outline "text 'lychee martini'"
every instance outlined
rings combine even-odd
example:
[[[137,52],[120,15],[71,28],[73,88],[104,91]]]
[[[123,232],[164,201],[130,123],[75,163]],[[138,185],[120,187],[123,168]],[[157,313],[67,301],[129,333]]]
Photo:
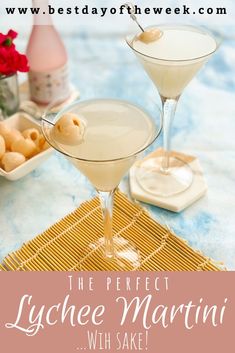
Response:
[[[165,197],[177,194],[185,190],[192,184],[193,178],[193,173],[190,167],[182,161],[170,156],[170,132],[178,100],[183,90],[216,50],[218,46],[217,42],[210,34],[203,30],[192,26],[170,25],[161,25],[147,28],[144,33],[138,34],[127,38],[127,43],[135,53],[142,64],[145,70],[157,88],[161,97],[163,109],[164,150],[162,156],[144,162],[137,172],[137,178],[141,186],[147,191],[157,195]],[[158,33],[157,38],[151,38],[151,33]]]
[[[100,100],[92,100],[73,104],[56,115],[48,115],[43,121],[43,130],[44,134],[51,146],[67,156],[72,163],[89,179],[98,192],[100,197],[104,220],[104,237],[97,240],[96,244],[91,244],[87,250],[81,263],[81,269],[88,269],[87,264],[89,261],[89,253],[92,249],[93,256],[100,256],[101,253],[103,257],[100,261],[107,259],[107,270],[130,270],[137,269],[140,264],[140,258],[138,250],[126,240],[119,236],[113,238],[112,231],[112,216],[113,198],[114,192],[120,181],[135,161],[138,154],[144,150],[155,141],[160,131],[154,122],[147,113],[138,107],[125,101],[104,99]]]

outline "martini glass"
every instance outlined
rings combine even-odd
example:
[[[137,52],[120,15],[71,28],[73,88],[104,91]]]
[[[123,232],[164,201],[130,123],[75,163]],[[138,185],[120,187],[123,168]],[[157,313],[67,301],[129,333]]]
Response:
[[[171,146],[170,133],[178,101],[184,89],[202,67],[217,49],[218,44],[214,37],[206,31],[192,26],[172,25],[149,26],[146,30],[159,29],[161,33],[160,39],[149,43],[145,43],[139,40],[137,35],[127,37],[127,43],[134,52],[152,81],[156,86],[160,95],[162,103],[163,119],[163,147],[162,151],[158,156],[145,160],[138,168],[136,174],[136,178],[143,190],[161,197],[169,197],[181,193],[190,187],[193,181],[193,172],[189,164],[179,158],[173,157],[170,151]]]
[[[99,195],[103,215],[104,225],[104,232],[98,240],[90,244],[84,251],[80,264],[81,270],[92,269],[92,263],[95,262],[98,268],[102,263],[102,269],[111,270],[130,270],[137,269],[140,265],[140,255],[134,244],[117,235],[113,236],[112,225],[113,200],[115,191],[120,181],[135,161],[138,155],[154,142],[161,130],[148,114],[140,108],[125,101],[119,100],[102,99],[100,100],[92,100],[81,102],[76,102],[56,114],[48,114],[42,121],[42,126],[43,132],[49,144],[68,158],[76,168],[80,170],[89,180],[93,184]],[[86,125],[85,133],[83,142],[75,146],[67,145],[63,144],[55,139],[53,132],[54,125],[62,115],[69,112],[81,116]]]

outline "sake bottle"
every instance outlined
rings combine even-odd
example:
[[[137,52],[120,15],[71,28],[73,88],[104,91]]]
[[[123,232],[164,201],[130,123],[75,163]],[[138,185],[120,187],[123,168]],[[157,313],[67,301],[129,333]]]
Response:
[[[37,103],[42,104],[48,104],[57,100],[61,102],[67,99],[70,94],[70,90],[68,70],[68,59],[65,47],[58,33],[53,24],[52,19],[48,11],[48,1],[42,0],[33,0],[32,3],[34,8],[40,8],[41,15],[34,15],[34,21],[26,52],[29,61],[30,69],[28,77],[29,79],[29,87],[31,99]]]

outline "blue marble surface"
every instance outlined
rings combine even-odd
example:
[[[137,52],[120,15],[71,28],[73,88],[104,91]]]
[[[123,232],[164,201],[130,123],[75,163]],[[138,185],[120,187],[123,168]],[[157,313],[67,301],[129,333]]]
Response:
[[[178,215],[156,207],[145,205],[155,218],[166,223],[179,235],[188,240],[189,244],[215,260],[224,262],[228,269],[235,270],[235,142],[234,134],[235,130],[235,42],[233,38],[225,40],[217,53],[186,89],[180,101],[172,133],[172,147],[177,150],[192,154],[199,157],[208,185],[208,192],[206,196]],[[94,196],[95,192],[85,177],[81,174],[61,155],[55,153],[52,157],[31,174],[16,182],[10,182],[0,176],[0,261],[10,252],[20,247],[22,243],[30,239],[76,208],[84,201]],[[70,59],[71,82],[80,90],[82,99],[112,97],[125,99],[144,106],[152,115],[156,115],[156,108],[159,98],[156,90],[119,33],[114,36],[104,33],[100,36],[86,31],[81,31],[77,34],[68,34],[64,36]],[[127,190],[127,177],[121,183],[122,190]],[[155,148],[162,143],[161,137],[151,149]],[[20,44],[23,48],[26,41],[26,37]]]

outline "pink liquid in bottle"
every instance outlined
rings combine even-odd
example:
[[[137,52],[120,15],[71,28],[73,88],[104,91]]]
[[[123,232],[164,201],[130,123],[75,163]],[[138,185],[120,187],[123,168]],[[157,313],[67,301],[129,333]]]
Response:
[[[33,0],[33,6],[37,7],[46,12],[42,17],[34,14],[34,23],[27,49],[27,55],[30,65],[29,80],[29,84],[31,99],[37,103],[46,104],[57,100],[61,102],[67,99],[70,95],[70,91],[68,69],[68,60],[66,51],[63,43],[53,24],[50,16],[48,13],[48,1]],[[42,25],[42,20],[44,24]]]

